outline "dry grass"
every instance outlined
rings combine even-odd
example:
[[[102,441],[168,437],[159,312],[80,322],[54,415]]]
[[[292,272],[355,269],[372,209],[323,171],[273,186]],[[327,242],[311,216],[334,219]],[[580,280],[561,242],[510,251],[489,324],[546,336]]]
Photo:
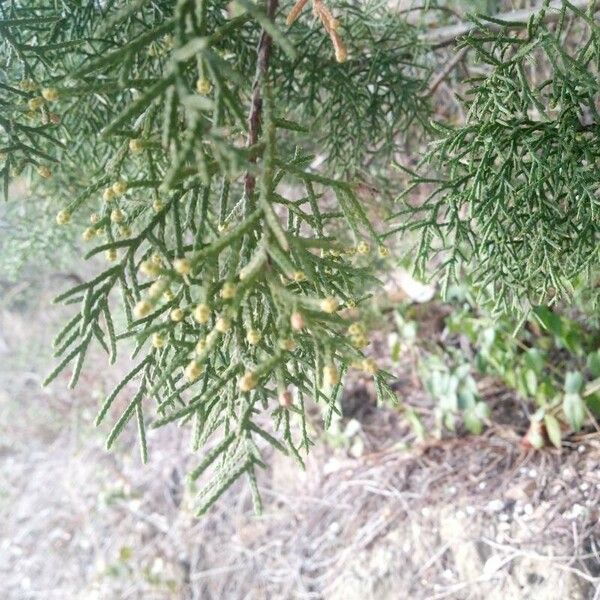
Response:
[[[103,449],[104,432],[94,430],[92,422],[99,399],[116,377],[99,360],[87,370],[76,393],[65,392],[66,377],[44,392],[38,387],[46,364],[44,348],[53,325],[45,319],[32,319],[40,310],[19,311],[3,309],[0,316],[0,537],[0,597],[7,600],[319,599],[348,600],[413,598],[417,600],[600,598],[598,503],[600,495],[600,437],[593,433],[566,445],[562,452],[525,453],[519,445],[519,404],[491,382],[485,382],[485,394],[494,407],[495,424],[482,436],[436,440],[409,450],[410,432],[396,412],[374,407],[368,381],[355,381],[344,402],[347,414],[352,414],[354,435],[321,440],[302,473],[287,458],[271,456],[272,468],[262,476],[265,511],[261,517],[252,516],[250,496],[244,487],[235,487],[204,520],[192,517],[193,494],[184,475],[197,460],[189,454],[187,437],[175,426],[150,436],[151,463],[141,467],[132,431],[111,455]],[[426,410],[428,399],[415,387],[409,363],[398,376],[401,392]],[[47,306],[44,294],[38,306]]]

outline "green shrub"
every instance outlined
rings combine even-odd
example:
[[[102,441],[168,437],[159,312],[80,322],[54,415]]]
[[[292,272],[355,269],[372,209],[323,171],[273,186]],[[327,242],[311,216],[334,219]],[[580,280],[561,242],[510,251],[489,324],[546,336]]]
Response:
[[[93,244],[84,257],[104,256],[110,265],[56,299],[77,308],[54,342],[58,364],[45,383],[71,368],[71,388],[78,382],[90,344],[98,343],[114,363],[120,343],[132,346],[135,365],[103,403],[96,422],[104,421],[133,382],[137,387],[107,438],[109,448],[131,420],[137,423],[143,460],[146,456],[146,425],[191,424],[193,447],[205,451],[191,478],[212,470],[197,507],[200,514],[240,476],[247,476],[259,509],[255,467],[263,465],[257,439],[297,458],[310,447],[303,406],[308,396],[325,406],[326,423],[332,420],[345,371],[357,363],[374,377],[379,396],[391,398],[386,376],[363,352],[368,341],[359,314],[378,284],[372,257],[389,255],[383,239],[406,224],[384,232],[373,215],[382,205],[368,200],[360,174],[366,164],[379,182],[391,157],[430,133],[428,96],[435,41],[378,2],[340,2],[333,13],[321,0],[311,2],[316,19],[309,24],[305,1],[278,10],[277,0],[220,2],[205,0],[43,3],[21,0],[0,7],[0,51],[5,67],[0,75],[0,178],[7,197],[11,178],[28,178],[39,196],[51,200],[59,227],[78,227],[85,243]],[[414,225],[423,234],[416,264],[424,271],[431,256],[439,257],[446,283],[468,266],[482,294],[491,291],[497,309],[523,308],[522,302],[544,303],[569,292],[576,278],[593,276],[597,262],[598,127],[594,101],[598,91],[598,27],[591,16],[565,1],[556,30],[547,27],[543,10],[514,35],[501,25],[499,34],[481,29],[465,41],[490,68],[475,81],[466,124],[456,127],[437,126],[437,141],[427,159],[441,173],[424,181],[436,189],[424,203],[409,209],[427,215]],[[461,366],[457,391],[474,424],[482,406]],[[566,17],[574,17],[586,37],[576,48],[561,48]],[[533,82],[526,71],[527,61],[539,56],[552,67],[547,81]],[[570,378],[569,412],[577,425],[576,380]],[[263,429],[255,416],[270,412],[275,433]],[[395,194],[395,182],[390,180],[377,198]]]

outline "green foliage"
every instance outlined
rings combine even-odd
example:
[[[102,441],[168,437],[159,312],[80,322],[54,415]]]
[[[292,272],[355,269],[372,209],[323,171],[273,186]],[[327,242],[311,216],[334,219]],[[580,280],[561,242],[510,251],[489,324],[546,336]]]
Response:
[[[499,318],[481,309],[468,286],[449,289],[452,311],[446,319],[443,345],[434,344],[419,337],[419,321],[400,318],[400,330],[406,332],[412,323],[414,330],[411,336],[419,347],[419,373],[425,388],[436,402],[437,425],[453,430],[457,419],[461,420],[469,431],[479,434],[489,414],[479,392],[478,379],[483,375],[499,379],[506,386],[517,393],[532,409],[530,417],[532,423],[543,423],[550,442],[559,448],[563,431],[578,431],[587,423],[589,415],[599,415],[600,403],[600,353],[597,348],[600,335],[598,329],[587,330],[575,321],[542,306],[535,307],[530,317],[521,325],[510,316]],[[543,435],[539,432],[537,448],[545,444]],[[527,436],[531,443],[531,430]]]
[[[437,403],[436,410],[436,419],[439,427],[443,426],[454,431],[456,415],[460,415],[466,427],[471,433],[478,434],[483,430],[483,425],[489,414],[487,406],[481,399],[479,395],[476,382],[471,373],[471,368],[469,362],[460,362],[449,366],[436,355],[431,354],[424,357],[420,362],[420,376],[425,388]]]
[[[109,449],[133,420],[138,428],[142,460],[147,461],[147,427],[191,424],[192,446],[204,453],[191,478],[208,475],[196,508],[200,515],[241,476],[247,476],[257,510],[260,504],[254,469],[263,465],[259,445],[265,442],[301,461],[310,444],[303,405],[308,396],[325,405],[326,422],[331,421],[341,389],[341,377],[352,363],[362,360],[362,350],[345,333],[348,324],[341,311],[365,301],[375,282],[368,253],[382,243],[352,185],[311,169],[314,157],[298,148],[330,118],[343,125],[329,145],[328,167],[355,165],[364,148],[355,144],[347,155],[353,135],[364,145],[392,144],[394,130],[412,120],[423,105],[419,99],[396,106],[397,94],[416,91],[422,84],[411,82],[416,70],[409,57],[410,29],[373,7],[368,21],[359,19],[356,6],[346,5],[349,25],[340,32],[361,45],[344,73],[323,30],[296,23],[285,34],[274,17],[275,1],[263,6],[241,0],[229,6],[209,1],[152,2],[141,0],[130,3],[63,3],[46,8],[34,2],[13,3],[2,9],[2,53],[7,67],[0,77],[0,121],[5,195],[10,178],[29,172],[38,179],[37,192],[59,202],[58,226],[91,221],[82,233],[85,242],[97,241],[85,258],[104,255],[111,264],[95,276],[60,295],[55,301],[80,307],[53,341],[58,364],[46,379],[47,385],[68,368],[72,371],[69,387],[76,386],[91,344],[98,342],[113,363],[122,344],[133,348],[131,370],[104,401],[97,418],[98,425],[111,416],[115,421],[106,443]],[[397,45],[406,58],[406,71],[393,69],[406,86],[380,80],[390,75],[395,53],[376,51]],[[274,433],[267,432],[261,412],[271,417]],[[353,115],[344,126],[339,114]],[[385,377],[378,374],[378,387],[385,387]]]
[[[414,213],[418,218],[399,227],[420,230],[422,239],[415,264],[422,274],[433,259],[445,286],[467,269],[481,292],[480,300],[490,295],[495,311],[524,311],[531,304],[546,304],[571,295],[580,280],[594,287],[598,261],[598,209],[600,141],[596,100],[600,91],[600,27],[592,12],[585,13],[564,1],[557,25],[546,24],[544,10],[532,16],[529,23],[507,24],[489,19],[502,30],[491,35],[483,19],[478,30],[463,41],[464,47],[472,49],[483,66],[481,74],[471,79],[467,94],[465,123],[455,127],[438,123],[436,140],[424,161],[431,166],[431,176],[414,176],[413,185],[427,186],[427,197],[422,204],[413,204],[399,214]],[[572,26],[576,28],[578,42],[574,43]],[[589,291],[597,301],[598,290]]]
[[[38,277],[40,272],[34,267],[40,264],[46,264],[49,248],[62,248],[61,253],[53,256],[53,265],[58,269],[67,269],[75,258],[73,232],[49,226],[48,221],[53,222],[55,211],[54,204],[46,199],[34,197],[0,204],[0,267],[0,279],[13,284],[29,273]],[[28,272],[27,267],[32,267]]]
[[[327,169],[353,171],[367,156],[372,174],[376,166],[387,168],[389,159],[405,142],[409,131],[418,132],[428,127],[429,105],[422,95],[433,64],[417,28],[408,24],[404,16],[390,10],[386,2],[374,1],[364,2],[339,2],[335,9],[343,16],[341,34],[350,54],[350,61],[341,64],[330,60],[327,39],[308,20],[299,20],[290,30],[297,40],[297,56],[291,61],[283,54],[279,54],[283,95],[299,123],[315,123],[311,129],[317,136],[313,142],[319,153],[325,153]]]
[[[84,257],[105,256],[111,265],[55,299],[77,309],[53,342],[58,363],[46,383],[70,368],[70,387],[76,386],[91,344],[98,343],[113,364],[121,347],[132,348],[132,368],[102,404],[96,423],[114,418],[107,447],[135,420],[143,461],[147,460],[147,426],[190,425],[193,449],[203,452],[191,477],[207,479],[196,508],[201,514],[240,477],[246,476],[257,510],[260,506],[255,469],[263,464],[259,445],[267,444],[299,460],[311,444],[304,415],[307,397],[323,404],[326,426],[338,410],[342,376],[358,361],[370,375],[377,370],[363,355],[366,338],[361,323],[349,323],[349,308],[362,310],[376,284],[370,249],[389,254],[360,192],[359,174],[367,163],[374,177],[396,152],[428,133],[427,79],[435,61],[418,30],[379,1],[338,3],[339,23],[320,0],[313,0],[314,22],[303,13],[285,30],[282,22],[292,6],[277,11],[277,1],[153,0],[43,3],[21,0],[0,7],[0,176],[4,197],[15,178],[31,178],[36,194],[57,208],[57,226],[80,225],[85,243],[96,242]],[[458,126],[436,125],[437,140],[426,159],[435,175],[413,179],[431,191],[424,203],[401,210],[397,217],[420,215],[395,230],[415,229],[422,235],[416,265],[423,273],[431,262],[444,273],[443,290],[467,268],[472,272],[478,301],[490,301],[497,312],[536,306],[534,314],[559,349],[570,353],[569,373],[598,373],[600,359],[572,326],[545,307],[594,277],[598,259],[598,68],[600,64],[598,24],[566,1],[556,27],[547,26],[543,10],[514,34],[493,18],[501,33],[491,35],[484,24],[464,42],[486,67],[472,82],[466,123]],[[523,395],[536,399],[553,443],[558,442],[557,415],[565,415],[574,430],[582,425],[585,406],[596,396],[595,382],[575,388],[576,375],[549,373],[544,347],[508,337],[516,323],[473,316],[472,303],[465,316],[482,372],[495,373]],[[451,426],[458,413],[472,432],[480,431],[487,417],[474,376],[457,353],[448,361],[431,363],[423,379],[440,402],[439,422]],[[377,372],[374,385],[381,402],[393,398],[385,373]],[[585,40],[575,47],[565,41],[571,16]],[[540,82],[530,67],[533,60],[549,72]],[[422,423],[408,407],[404,413],[422,436]]]

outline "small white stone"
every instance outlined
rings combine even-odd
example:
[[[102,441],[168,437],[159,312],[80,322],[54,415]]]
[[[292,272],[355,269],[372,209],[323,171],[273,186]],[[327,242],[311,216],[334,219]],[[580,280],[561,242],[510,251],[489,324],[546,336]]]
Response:
[[[483,567],[483,573],[484,577],[492,577],[495,573],[501,569],[505,561],[504,557],[501,555],[491,555],[486,561]]]
[[[578,503],[575,503],[570,510],[564,512],[563,517],[570,520],[575,520],[586,515],[587,511],[586,507]]]
[[[496,499],[491,501],[487,503],[486,509],[491,512],[497,512],[503,509],[504,507],[504,501],[503,501],[499,499]]]
[[[355,419],[351,419],[347,424],[344,431],[344,436],[347,438],[351,438],[355,435],[361,431],[362,427],[359,421]]]

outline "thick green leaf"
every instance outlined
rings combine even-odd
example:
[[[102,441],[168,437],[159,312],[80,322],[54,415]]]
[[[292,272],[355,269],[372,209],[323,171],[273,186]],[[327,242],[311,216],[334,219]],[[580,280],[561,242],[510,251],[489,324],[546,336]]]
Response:
[[[585,401],[587,406],[591,411],[596,418],[600,417],[600,393],[596,392],[589,395],[585,397]]]
[[[471,409],[464,412],[464,422],[466,427],[469,432],[475,435],[481,434],[483,427],[483,423],[478,417],[474,409]]]
[[[544,422],[548,436],[551,442],[555,447],[560,448],[561,446],[561,432],[560,425],[557,419],[551,414],[546,414],[544,417]]]
[[[568,394],[579,394],[583,386],[584,380],[582,376],[579,372],[570,371],[566,373],[565,380],[565,392]]]
[[[537,306],[532,310],[543,327],[559,338],[563,332],[563,327],[561,317],[552,312],[551,310],[544,306]]]
[[[590,353],[587,358],[587,367],[591,373],[595,378],[600,377],[600,350]]]
[[[532,398],[536,395],[538,384],[536,373],[532,369],[528,369],[525,373],[525,381],[527,390]]]
[[[418,441],[423,441],[426,436],[426,431],[424,426],[416,412],[411,408],[405,410],[405,416],[417,438]]]
[[[573,393],[566,393],[563,402],[563,410],[568,421],[574,431],[579,431],[584,423],[586,414],[584,401],[579,394]]]

